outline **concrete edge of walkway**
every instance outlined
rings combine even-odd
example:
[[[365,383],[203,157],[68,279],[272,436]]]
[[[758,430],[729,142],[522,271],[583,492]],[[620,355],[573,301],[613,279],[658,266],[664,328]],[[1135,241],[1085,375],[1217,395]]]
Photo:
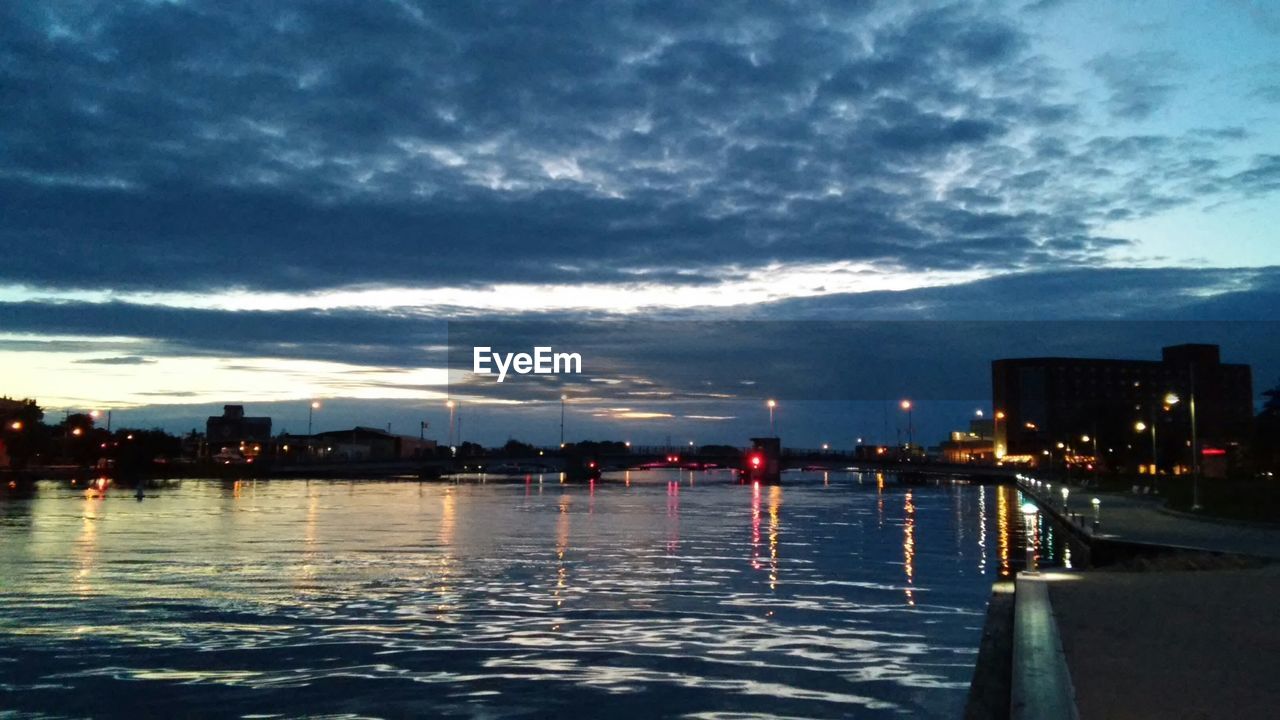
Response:
[[[1011,719],[1016,720],[1079,720],[1074,691],[1050,600],[1047,581],[1052,574],[1030,575],[1021,572],[1016,579],[1013,650],[1013,668],[1011,688]]]

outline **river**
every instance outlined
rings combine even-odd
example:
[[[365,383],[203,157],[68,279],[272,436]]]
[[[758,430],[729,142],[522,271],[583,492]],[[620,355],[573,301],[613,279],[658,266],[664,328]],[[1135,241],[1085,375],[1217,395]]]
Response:
[[[1017,490],[945,481],[913,486],[870,473],[786,473],[781,486],[738,485],[728,473],[669,470],[609,474],[592,485],[563,485],[555,475],[442,482],[189,480],[149,487],[140,501],[131,489],[86,490],[50,480],[0,496],[0,717],[68,716],[117,717],[601,717],[959,717],[964,704],[992,584],[1022,553]]]

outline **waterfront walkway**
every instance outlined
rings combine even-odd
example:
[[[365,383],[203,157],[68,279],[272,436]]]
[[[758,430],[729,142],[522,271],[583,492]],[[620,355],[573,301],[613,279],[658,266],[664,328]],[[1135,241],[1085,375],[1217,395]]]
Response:
[[[1275,599],[1280,596],[1280,564],[1250,570],[1052,573],[1046,576],[1053,613],[1074,690],[1077,709],[1081,720],[1196,718],[1273,718],[1280,703],[1280,685],[1274,677],[1280,665],[1280,618],[1275,611]]]
[[[1048,643],[1027,630],[1015,637],[1015,647],[1033,647],[1047,668],[1056,656],[1069,679],[1020,696],[1015,668],[1014,711],[1057,709],[1063,682],[1074,696],[1074,709],[1083,720],[1118,718],[1220,718],[1271,717],[1280,705],[1280,687],[1273,679],[1280,662],[1280,617],[1274,611],[1275,598],[1280,597],[1280,564],[1265,561],[1280,559],[1280,527],[1226,521],[1166,511],[1160,499],[1121,493],[1099,493],[1071,487],[1068,508],[1084,515],[1076,525],[1091,540],[1153,545],[1263,558],[1260,568],[1230,557],[1174,555],[1152,556],[1140,564],[1125,564],[1081,572],[1051,571],[1025,579],[1049,592],[1024,593],[1024,577],[1018,578],[1017,611],[1040,622],[1024,624],[1033,629],[1047,624],[1061,644]],[[1021,480],[1018,485],[1063,522],[1061,486]],[[1100,499],[1099,525],[1094,530],[1091,499]]]
[[[1280,525],[1273,526],[1250,524],[1170,512],[1163,509],[1161,498],[1111,492],[1103,493],[1072,486],[1069,497],[1069,506],[1072,512],[1081,512],[1084,518],[1083,526],[1091,535],[1093,514],[1089,501],[1095,496],[1101,500],[1098,537],[1131,542],[1280,559]],[[1039,499],[1042,505],[1061,511],[1060,484],[1054,484],[1048,492],[1021,480],[1019,487]]]

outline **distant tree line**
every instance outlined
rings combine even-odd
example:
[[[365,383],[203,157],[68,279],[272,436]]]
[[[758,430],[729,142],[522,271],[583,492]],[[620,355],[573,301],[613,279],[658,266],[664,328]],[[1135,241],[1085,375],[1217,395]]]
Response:
[[[11,468],[22,469],[29,467],[65,464],[92,466],[104,459],[110,460],[115,468],[123,470],[144,470],[161,461],[179,457],[182,451],[182,439],[159,429],[118,428],[110,431],[98,426],[96,417],[86,413],[69,413],[59,423],[45,423],[45,413],[35,401],[27,400],[17,408],[0,411],[0,439]]]

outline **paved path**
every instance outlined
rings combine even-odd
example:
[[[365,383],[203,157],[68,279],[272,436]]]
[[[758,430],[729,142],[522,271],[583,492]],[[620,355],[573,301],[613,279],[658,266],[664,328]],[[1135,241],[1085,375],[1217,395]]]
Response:
[[[1100,493],[1073,487],[1069,495],[1070,507],[1074,512],[1083,512],[1088,520],[1092,517],[1092,511],[1087,509],[1091,498],[1098,497],[1101,501],[1099,536],[1137,542],[1175,546],[1280,559],[1280,528],[1195,518],[1182,515],[1169,514],[1160,510],[1162,499],[1120,493]],[[1052,503],[1055,508],[1061,509],[1060,483],[1047,492],[1027,487],[1023,481],[1022,489],[1037,495],[1046,504]]]
[[[1280,619],[1274,604],[1280,596],[1280,564],[1257,569],[1191,572],[1113,572],[1053,573],[1058,578],[1047,584],[1081,720],[1186,718],[1212,720],[1278,717],[1280,685],[1275,676],[1280,667]]]

